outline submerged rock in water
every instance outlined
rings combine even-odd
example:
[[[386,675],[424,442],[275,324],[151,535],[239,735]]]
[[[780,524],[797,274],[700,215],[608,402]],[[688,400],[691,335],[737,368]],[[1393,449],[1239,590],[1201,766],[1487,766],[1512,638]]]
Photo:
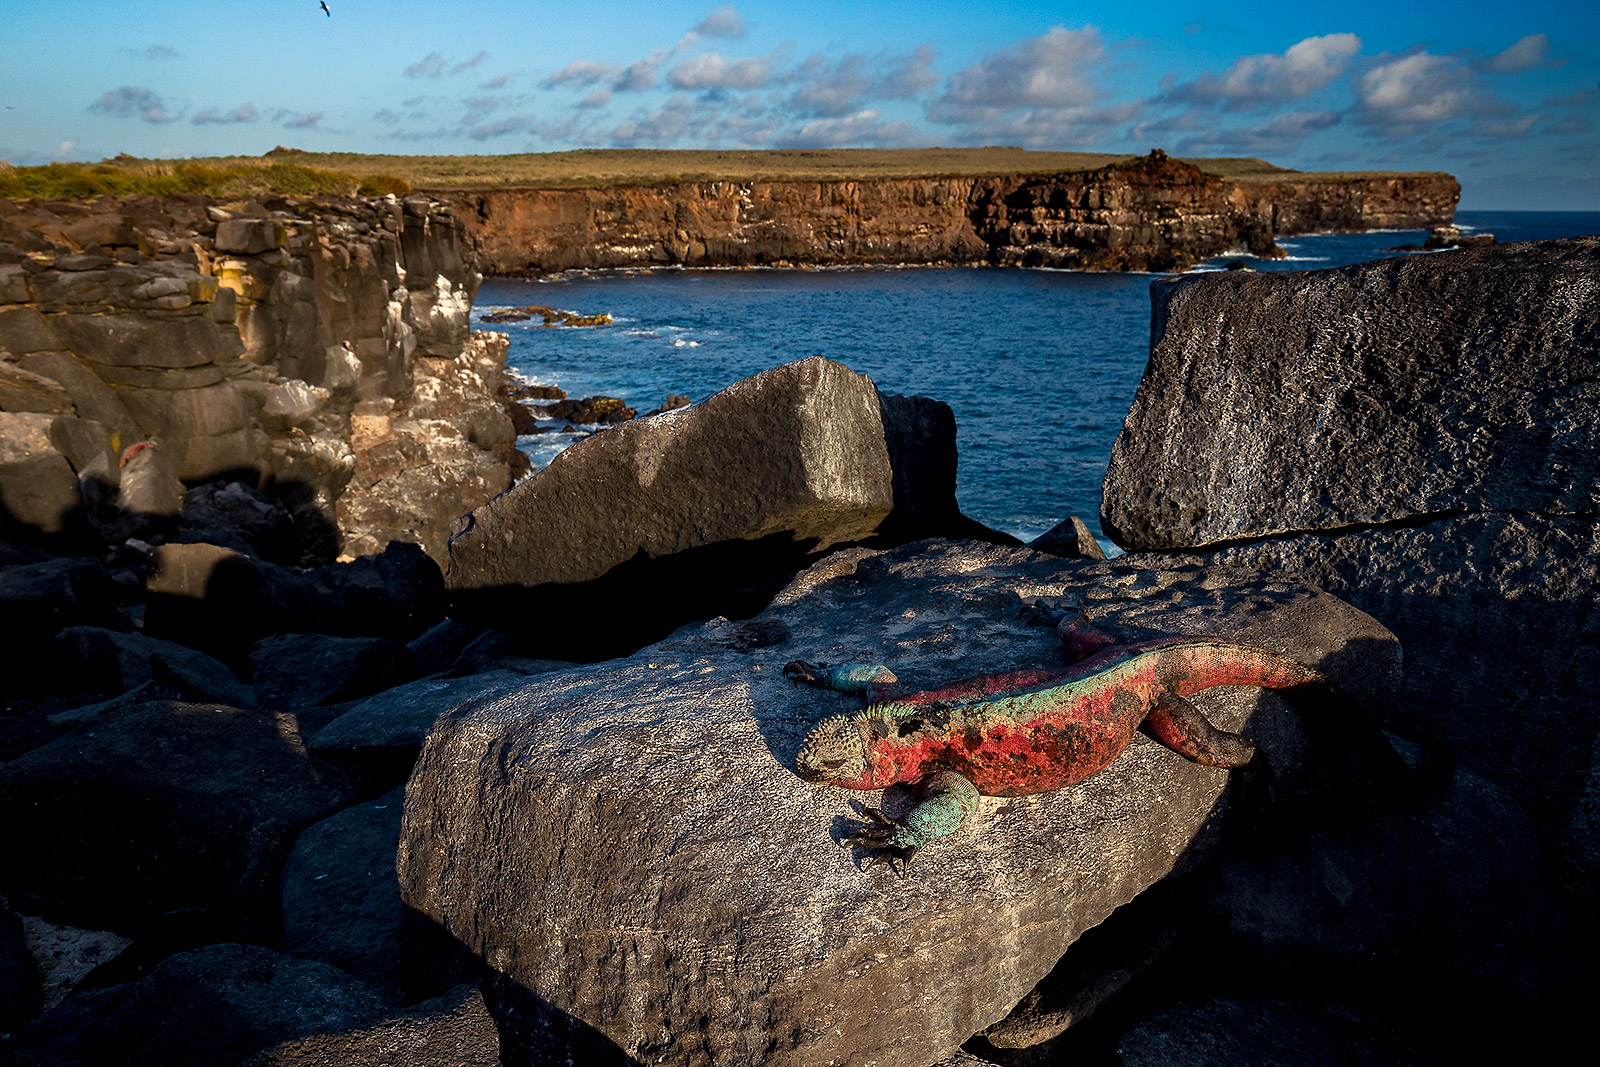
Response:
[[[1277,648],[1322,667],[1364,701],[1386,702],[1398,672],[1398,646],[1378,624],[1333,597],[1245,572],[1199,568],[1154,572],[972,542],[924,542],[883,553],[857,548],[834,554],[799,576],[758,620],[759,632],[716,619],[622,660],[542,675],[523,688],[448,712],[434,726],[409,785],[398,863],[402,894],[417,916],[411,966],[454,982],[462,949],[488,970],[490,998],[514,1063],[703,1061],[776,1065],[857,1062],[926,1067],[1008,1012],[1081,935],[1160,878],[1205,856],[1228,821],[1228,772],[1196,765],[1141,737],[1107,770],[1072,789],[1009,800],[983,798],[974,824],[923,849],[905,877],[865,866],[840,839],[880,797],[809,786],[791,770],[802,736],[820,718],[859,707],[850,697],[791,685],[780,672],[787,660],[884,663],[913,688],[985,673],[1063,662],[1053,629],[1028,623],[1020,609],[1031,597],[1073,597],[1130,638],[1168,631],[1214,634]],[[1256,737],[1287,784],[1297,777],[1296,716],[1277,694],[1228,688],[1194,698],[1217,725]],[[904,790],[888,790],[881,803],[905,804]]]

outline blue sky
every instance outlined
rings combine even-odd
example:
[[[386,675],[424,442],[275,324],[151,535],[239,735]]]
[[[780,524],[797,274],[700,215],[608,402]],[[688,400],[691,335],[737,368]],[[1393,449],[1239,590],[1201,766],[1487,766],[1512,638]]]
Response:
[[[1256,156],[1301,169],[1443,169],[1462,178],[1464,208],[1600,210],[1600,2],[1448,3],[1141,3],[756,2],[495,3],[328,0],[331,18],[313,0],[85,2],[0,1],[0,157],[21,164],[108,157],[259,154],[279,144],[312,150],[492,154],[588,147],[766,147],[1016,145],[1043,149]]]

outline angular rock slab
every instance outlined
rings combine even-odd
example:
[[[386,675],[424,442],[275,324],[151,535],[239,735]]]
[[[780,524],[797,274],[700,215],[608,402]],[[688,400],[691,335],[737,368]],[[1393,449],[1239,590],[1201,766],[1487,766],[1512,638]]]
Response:
[[[1249,538],[1489,511],[1593,516],[1600,504],[1600,290],[1600,236],[1402,258],[1294,275],[1219,273],[1155,283],[1151,358],[1109,463],[1101,519],[1111,538],[1128,550],[1179,548]]]
[[[1332,597],[1243,572],[1208,567],[1158,573],[971,542],[923,542],[882,554],[857,548],[832,555],[795,579],[760,620],[782,620],[790,639],[740,653],[718,619],[621,660],[539,677],[526,688],[441,716],[408,786],[398,862],[403,899],[440,938],[419,938],[418,965],[449,969],[441,953],[458,945],[490,967],[492,999],[511,1063],[639,1061],[771,1065],[840,1062],[926,1067],[1002,1016],[1046,974],[1076,937],[1176,867],[1203,853],[1227,773],[1191,764],[1140,736],[1112,767],[1072,790],[1006,801],[984,798],[974,824],[922,851],[905,879],[879,867],[862,870],[837,839],[855,821],[851,801],[874,803],[878,796],[809,787],[789,770],[803,733],[819,718],[860,706],[847,696],[794,686],[780,675],[786,660],[883,662],[913,687],[1063,660],[1052,630],[1021,618],[1022,598],[1070,595],[1132,638],[1160,631],[1218,634],[1286,650],[1325,669],[1365,701],[1387,699],[1398,672],[1398,645],[1377,623]],[[1253,689],[1203,695],[1196,702],[1224,729],[1249,725],[1271,754],[1295,731],[1286,704]]]
[[[877,392],[870,380],[833,361],[815,357],[745,378],[698,405],[615,427],[566,451],[539,474],[474,512],[451,540],[446,584],[455,589],[571,583],[594,579],[641,552],[657,558],[725,540],[753,540],[775,534],[817,540],[818,547],[868,536],[893,507],[893,488]]]

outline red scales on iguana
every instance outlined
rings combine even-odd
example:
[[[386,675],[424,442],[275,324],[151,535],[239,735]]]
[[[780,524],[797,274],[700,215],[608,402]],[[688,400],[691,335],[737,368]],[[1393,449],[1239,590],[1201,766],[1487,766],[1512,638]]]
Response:
[[[846,837],[881,862],[908,861],[920,847],[963,826],[976,812],[978,796],[1010,797],[1043,793],[1080,782],[1113,762],[1140,729],[1176,753],[1203,765],[1237,769],[1252,760],[1256,747],[1247,738],[1217,729],[1184,697],[1217,686],[1248,685],[1277,690],[1332,687],[1326,675],[1285,655],[1256,647],[1203,638],[1170,637],[1111,647],[1113,640],[1072,620],[1063,620],[1058,629],[1069,657],[1080,661],[1066,668],[1013,671],[974,678],[935,690],[896,696],[897,679],[886,667],[853,665],[828,669],[797,660],[784,667],[785,676],[822,687],[862,695],[873,701],[859,713],[826,718],[809,732],[796,759],[796,773],[809,782],[869,791],[901,782],[916,787],[921,800],[900,820],[868,809],[873,824]]]

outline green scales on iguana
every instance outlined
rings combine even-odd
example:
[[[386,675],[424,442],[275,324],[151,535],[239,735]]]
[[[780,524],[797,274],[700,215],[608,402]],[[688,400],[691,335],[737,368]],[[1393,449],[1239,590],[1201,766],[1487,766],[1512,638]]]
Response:
[[[1332,687],[1326,675],[1282,654],[1252,646],[1202,638],[1169,637],[1116,646],[1111,639],[1074,620],[1063,620],[1058,629],[1072,666],[1054,669],[1019,670],[974,678],[933,690],[897,696],[897,678],[883,666],[850,665],[830,669],[796,660],[783,667],[788,678],[870,699],[863,712],[826,718],[809,732],[796,759],[796,773],[809,782],[870,791],[901,782],[915,787],[921,798],[906,816],[896,820],[868,808],[871,825],[845,837],[868,850],[871,861],[908,863],[920,846],[961,828],[975,814],[979,795],[1007,797],[1049,792],[1081,781],[1112,763],[1140,729],[1174,752],[1203,765],[1237,769],[1252,760],[1256,746],[1242,736],[1217,729],[1184,697],[1216,686],[1247,685],[1277,690]]]

